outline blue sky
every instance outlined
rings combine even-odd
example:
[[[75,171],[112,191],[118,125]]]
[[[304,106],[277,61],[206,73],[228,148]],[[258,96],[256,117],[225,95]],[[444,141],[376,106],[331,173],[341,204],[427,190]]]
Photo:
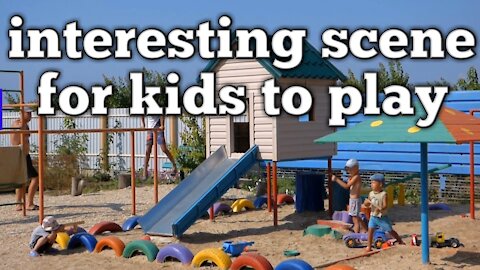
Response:
[[[472,65],[480,70],[480,59],[478,53],[480,34],[480,1],[445,1],[439,0],[419,1],[294,1],[260,1],[256,0],[228,1],[224,0],[196,1],[130,1],[38,1],[30,0],[26,1],[0,1],[0,69],[25,70],[26,100],[35,99],[39,79],[42,73],[48,70],[57,70],[62,73],[56,84],[61,88],[71,84],[81,84],[87,86],[103,83],[103,76],[127,76],[129,72],[144,67],[162,72],[178,71],[182,77],[181,86],[185,87],[193,83],[207,62],[196,56],[187,60],[146,60],[139,56],[133,46],[133,60],[92,60],[87,58],[77,61],[65,59],[59,60],[8,60],[10,18],[15,14],[21,14],[24,20],[24,29],[53,27],[62,30],[66,23],[77,20],[80,27],[86,30],[99,27],[110,30],[137,27],[139,31],[151,27],[167,32],[175,27],[195,29],[199,23],[210,20],[215,28],[221,14],[229,14],[234,22],[232,28],[248,28],[261,27],[271,33],[280,28],[306,28],[308,32],[307,40],[317,48],[321,47],[321,34],[328,28],[347,28],[352,30],[364,27],[378,29],[382,32],[391,27],[400,28],[407,31],[414,28],[438,28],[445,35],[454,28],[465,27],[471,30],[477,37],[476,56],[468,60],[457,60],[450,58],[442,60],[402,60],[403,68],[410,76],[410,82],[416,84],[437,80],[442,77],[451,82],[456,82]],[[350,56],[342,60],[329,60],[339,69],[346,74],[350,68],[357,76],[364,72],[377,68],[378,64],[387,60],[380,56],[367,60],[360,60]],[[0,75],[0,88],[18,88],[18,79],[11,75]]]

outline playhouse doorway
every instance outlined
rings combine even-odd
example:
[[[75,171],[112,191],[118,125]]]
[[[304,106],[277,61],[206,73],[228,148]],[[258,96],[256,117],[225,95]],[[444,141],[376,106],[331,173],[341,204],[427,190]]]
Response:
[[[245,99],[246,108],[245,112],[241,115],[232,117],[232,124],[233,128],[232,133],[232,147],[233,153],[244,153],[248,151],[250,147],[250,132],[249,109],[249,99]]]

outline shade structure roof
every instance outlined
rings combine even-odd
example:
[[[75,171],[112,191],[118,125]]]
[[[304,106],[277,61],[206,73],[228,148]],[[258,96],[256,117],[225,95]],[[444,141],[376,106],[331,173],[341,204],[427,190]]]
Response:
[[[440,110],[439,114],[434,124],[427,128],[420,128],[415,125],[420,117],[424,119],[426,115],[425,111],[420,103],[415,103],[415,114],[408,116],[387,116],[389,115],[374,116],[352,127],[349,127],[315,140],[314,143],[339,142],[396,142],[400,143],[405,142],[434,143],[464,143],[472,141],[480,141],[480,119],[456,110],[443,106]]]

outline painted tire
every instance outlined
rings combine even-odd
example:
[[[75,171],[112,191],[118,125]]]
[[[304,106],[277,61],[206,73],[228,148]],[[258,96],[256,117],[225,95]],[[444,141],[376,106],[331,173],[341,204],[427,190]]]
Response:
[[[345,223],[353,224],[352,218],[348,213],[347,211],[335,211],[332,217],[333,220],[336,220],[341,221]]]
[[[56,242],[60,247],[62,249],[66,249],[70,240],[70,236],[65,232],[59,232],[57,233]]]
[[[259,254],[255,253],[247,253],[245,254],[240,256],[234,260],[230,268],[230,270],[240,270],[244,268],[244,267],[248,267],[252,268],[256,270],[273,270],[273,267],[267,259]]]
[[[275,270],[314,270],[314,269],[311,265],[304,261],[299,259],[292,259],[284,261],[275,267]]]
[[[230,258],[225,252],[220,249],[216,248],[208,248],[210,249],[205,249],[197,253],[194,257],[192,261],[192,266],[195,267],[201,267],[205,262],[210,261],[214,263],[219,268],[223,270],[227,270],[231,266],[232,262]]]
[[[232,210],[234,213],[241,212],[244,208],[248,210],[249,209],[255,209],[254,205],[253,204],[250,200],[246,199],[238,199],[240,200],[236,200],[231,206]]]
[[[256,209],[261,209],[265,203],[266,205],[267,203],[267,197],[263,196],[259,197],[257,197],[254,202],[254,205]]]
[[[70,236],[77,233],[82,233],[82,232],[86,233],[87,232],[84,228],[77,226],[76,230],[75,232],[74,228],[71,228],[65,232]]]
[[[190,265],[192,261],[194,256],[192,252],[187,248],[184,246],[180,244],[170,244],[160,249],[156,257],[156,261],[160,263],[164,263],[167,259],[172,258],[179,261],[183,264],[186,265]]]
[[[108,236],[99,240],[96,245],[94,252],[99,253],[106,247],[113,249],[117,257],[118,257],[122,256],[123,250],[124,252],[125,245],[122,240],[115,236]]]
[[[294,202],[294,200],[292,196],[285,194],[278,194],[277,197],[277,205],[284,204],[293,204]]]
[[[123,231],[129,231],[134,229],[138,224],[138,219],[141,217],[137,216],[133,216],[129,218],[122,224],[122,227]]]
[[[217,215],[220,213],[229,213],[231,211],[231,207],[229,205],[222,203],[215,203],[213,206],[214,210],[214,214]]]
[[[68,244],[68,249],[72,249],[77,247],[81,245],[85,246],[89,252],[93,252],[97,243],[97,241],[95,237],[91,234],[87,233],[77,233],[72,236]]]
[[[124,258],[128,258],[132,257],[135,252],[138,251],[142,252],[147,258],[150,262],[154,261],[159,250],[158,249],[156,245],[150,241],[144,240],[135,240],[130,242],[126,245],[122,255]]]
[[[116,223],[107,221],[103,221],[94,225],[89,231],[90,234],[95,235],[101,234],[106,231],[115,232],[122,232],[123,230],[121,226]]]

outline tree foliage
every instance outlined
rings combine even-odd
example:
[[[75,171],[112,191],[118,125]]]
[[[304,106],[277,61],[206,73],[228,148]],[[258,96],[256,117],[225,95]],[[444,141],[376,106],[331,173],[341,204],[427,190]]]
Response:
[[[409,75],[404,72],[402,65],[399,61],[388,61],[388,70],[383,63],[380,63],[377,73],[377,91],[382,90],[388,86],[394,85],[398,85],[402,86],[409,87]],[[348,72],[347,80],[343,82],[343,86],[352,86],[358,89],[363,92],[365,92],[365,80],[356,77],[354,73],[350,69]]]
[[[458,80],[454,87],[457,90],[480,90],[480,83],[478,75],[478,73],[475,67],[470,67],[468,71],[467,70],[467,74],[466,78],[462,78]]]
[[[127,108],[131,107],[132,91],[132,85],[130,79],[127,77],[124,78],[120,77],[108,77],[104,75],[104,79],[105,85],[112,85],[112,95],[106,98],[106,108]],[[144,76],[144,86],[157,86],[163,89],[166,84],[166,80],[164,75],[156,71],[144,69],[143,67],[142,72]],[[164,106],[166,103],[166,97],[164,93],[160,94],[162,95],[156,96],[160,106]]]
[[[200,124],[197,117],[189,115],[181,115],[180,120],[185,124],[185,128],[180,134],[183,143],[184,144],[176,149],[172,149],[174,156],[182,171],[188,173],[194,170],[198,165],[205,160],[206,156],[206,145],[205,120],[203,117]]]

